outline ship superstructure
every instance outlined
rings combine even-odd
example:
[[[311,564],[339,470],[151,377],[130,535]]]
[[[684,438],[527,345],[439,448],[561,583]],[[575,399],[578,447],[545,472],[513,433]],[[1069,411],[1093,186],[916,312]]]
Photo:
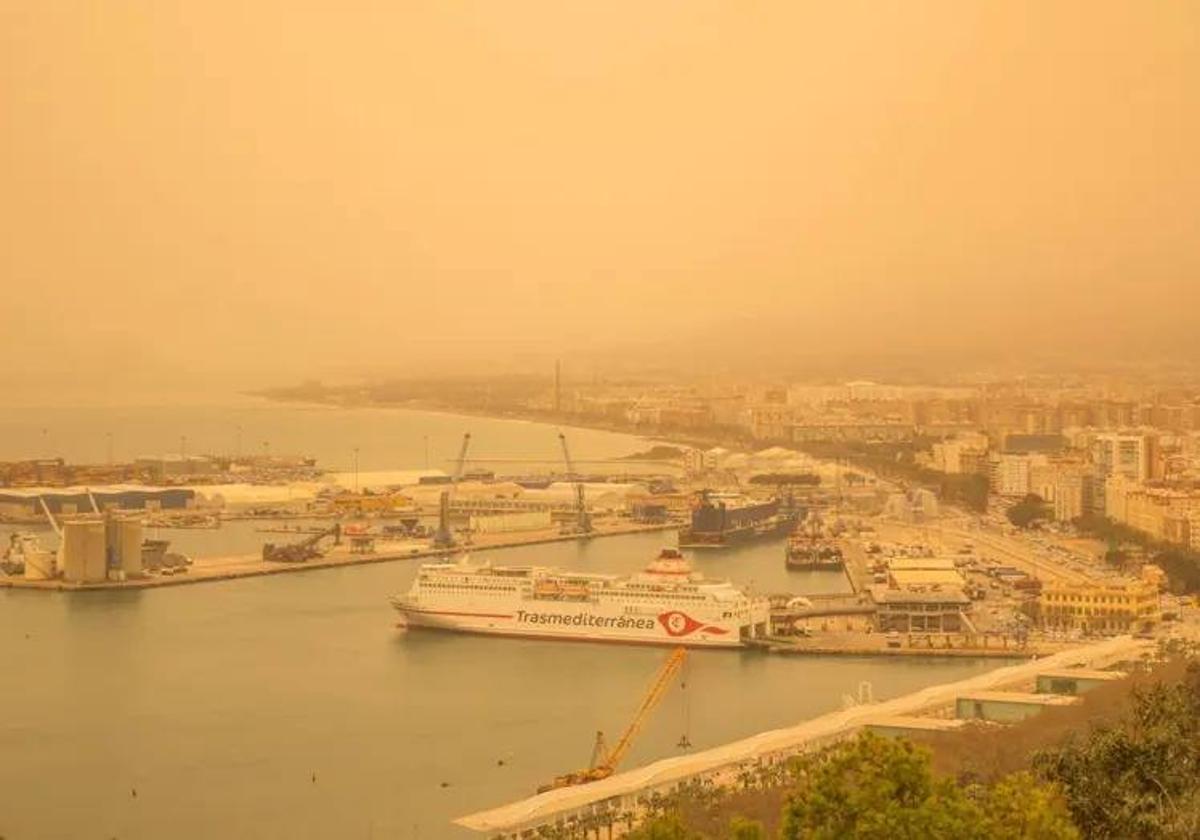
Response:
[[[798,525],[788,539],[785,551],[787,569],[799,571],[838,571],[844,569],[845,563],[841,542],[826,529],[821,519],[814,514],[810,514],[806,521]]]
[[[758,500],[739,493],[718,493],[706,490],[699,493],[692,511],[690,524],[679,531],[679,544],[681,548],[719,548],[755,539],[784,535],[792,526],[798,512],[792,505],[783,505],[779,499]]]
[[[408,593],[391,599],[408,627],[537,638],[712,647],[737,647],[768,632],[769,606],[767,599],[753,597],[726,580],[709,580],[694,571],[680,553],[673,549],[666,549],[642,572],[630,576],[567,571],[548,567],[475,565],[468,562],[422,564]]]

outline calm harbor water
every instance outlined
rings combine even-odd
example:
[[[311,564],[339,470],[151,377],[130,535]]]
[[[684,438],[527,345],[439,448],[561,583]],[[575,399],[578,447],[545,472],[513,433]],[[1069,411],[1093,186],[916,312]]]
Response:
[[[0,422],[0,460],[61,456],[70,462],[105,463],[110,454],[117,461],[179,453],[184,448],[188,453],[313,455],[322,467],[334,471],[352,471],[357,447],[360,470],[415,468],[429,467],[448,469],[459,450],[464,432],[472,433],[470,458],[542,459],[559,470],[562,458],[556,427],[523,421],[384,408],[345,409],[327,406],[278,404],[250,396],[216,401],[202,400],[192,404],[174,404],[6,407]],[[574,458],[600,459],[632,454],[648,442],[633,436],[597,430],[566,428]]]
[[[386,596],[409,585],[416,565],[403,562],[127,593],[47,593],[0,590],[0,836],[7,838],[452,838],[465,835],[448,824],[452,817],[532,793],[539,783],[587,762],[595,729],[614,735],[624,726],[665,652],[655,649],[397,632]],[[706,651],[691,656],[686,688],[671,691],[634,747],[626,766],[677,754],[676,741],[686,731],[697,750],[832,710],[865,679],[881,699],[987,670],[996,663],[979,660],[884,660],[848,657],[782,658],[753,653]],[[278,438],[319,457],[346,445],[322,436],[437,428],[451,447],[466,425],[478,439],[498,440],[490,454],[521,458],[546,437],[553,453],[553,429],[535,424],[424,415],[416,417],[349,412],[348,416],[272,406]],[[641,534],[582,543],[560,543],[479,554],[477,559],[625,572],[640,568],[664,541],[664,535]],[[840,574],[791,575],[784,569],[780,542],[695,556],[700,570],[773,591],[838,591],[846,585]],[[220,532],[169,532],[193,554],[219,553],[261,541],[248,522]],[[580,457],[604,457],[634,451],[643,442],[628,436],[578,433]],[[424,441],[398,441],[376,462],[380,468],[414,466]]]

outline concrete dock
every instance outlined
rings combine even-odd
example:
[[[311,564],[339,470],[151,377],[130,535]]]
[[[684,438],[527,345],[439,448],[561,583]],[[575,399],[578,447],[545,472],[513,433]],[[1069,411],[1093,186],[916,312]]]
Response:
[[[878,703],[860,704],[785,728],[762,733],[719,747],[665,759],[588,784],[554,790],[456,820],[456,824],[496,838],[516,838],[541,826],[560,824],[566,820],[603,811],[640,813],[645,799],[656,793],[667,794],[699,779],[719,784],[736,784],[739,773],[748,768],[785,761],[792,756],[834,744],[874,724],[883,726],[916,716],[951,719],[960,696],[972,693],[1027,687],[1035,681],[1038,674],[1057,669],[1082,667],[1095,669],[1138,658],[1154,648],[1151,643],[1125,636],[1060,652],[1041,660],[1004,667],[959,682],[926,688],[912,694]]]
[[[675,523],[646,525],[630,523],[598,523],[591,534],[564,534],[556,530],[550,531],[479,535],[470,544],[451,549],[432,548],[427,542],[415,541],[384,543],[385,549],[365,553],[351,551],[349,547],[340,547],[320,557],[297,563],[269,562],[256,555],[196,559],[187,571],[168,575],[152,573],[123,580],[111,580],[89,583],[72,583],[57,579],[39,580],[0,576],[0,587],[46,591],[96,591],[141,589],[202,583],[268,575],[293,573],[406,560],[428,560],[460,554],[557,542],[587,540],[620,535],[674,530],[679,526]]]

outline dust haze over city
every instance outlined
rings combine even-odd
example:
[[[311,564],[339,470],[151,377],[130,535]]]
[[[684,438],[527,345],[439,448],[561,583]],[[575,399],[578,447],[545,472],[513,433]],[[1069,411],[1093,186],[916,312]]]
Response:
[[[1200,119],[1195,5],[1187,3],[922,4],[565,4],[500,4],[188,4],[181,7],[14,4],[5,17],[5,271],[12,288],[6,346],[41,358],[38,371],[7,370],[8,381],[82,385],[80,371],[92,370],[116,388],[115,368],[155,386],[188,377],[258,386],[295,376],[514,367],[574,352],[603,367],[604,357],[786,365],[911,356],[946,371],[945,354],[988,362],[1196,357],[1189,319],[1197,302]]]
[[[937,837],[1194,837],[1200,834],[1200,608],[1200,6],[1193,2],[367,2],[8,2],[0,10],[0,215],[6,312],[0,469],[0,839],[102,837],[680,838]]]

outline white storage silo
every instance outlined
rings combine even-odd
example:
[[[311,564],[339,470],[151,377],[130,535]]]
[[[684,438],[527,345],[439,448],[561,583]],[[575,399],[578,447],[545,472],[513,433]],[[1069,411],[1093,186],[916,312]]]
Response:
[[[63,578],[69,582],[97,582],[106,580],[106,542],[105,523],[101,521],[76,521],[63,523],[62,547],[61,551]]]
[[[62,527],[60,567],[62,571],[63,579],[68,582],[82,582],[85,578],[85,559],[87,538],[85,528],[86,523],[78,522],[64,522]]]
[[[127,576],[140,574],[142,570],[142,557],[143,523],[139,520],[129,519],[118,522],[119,544],[118,555],[119,567]]]
[[[107,545],[105,524],[101,521],[87,523],[87,550],[85,562],[85,579],[88,583],[107,580]]]

